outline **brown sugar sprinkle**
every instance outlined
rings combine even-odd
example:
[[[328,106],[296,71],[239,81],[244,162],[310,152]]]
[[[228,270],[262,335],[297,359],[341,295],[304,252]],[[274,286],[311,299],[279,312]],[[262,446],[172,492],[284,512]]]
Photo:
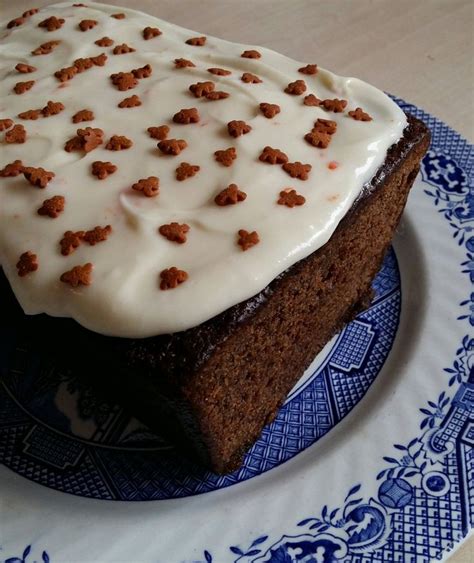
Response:
[[[123,43],[123,44],[115,46],[113,50],[113,54],[116,55],[126,54],[128,53],[135,52],[134,48],[127,45],[128,44]]]
[[[314,125],[314,129],[318,131],[319,131],[332,135],[336,132],[337,128],[337,124],[335,121],[324,119],[322,119],[318,118]]]
[[[85,242],[92,246],[101,242],[105,241],[111,233],[112,229],[111,225],[108,225],[104,227],[97,226],[92,229],[85,232],[82,238]]]
[[[103,37],[99,39],[94,42],[95,44],[102,47],[106,47],[110,46],[114,44],[114,40],[106,36]]]
[[[304,105],[309,106],[319,107],[321,105],[322,101],[322,100],[318,98],[313,94],[310,94],[304,97]]]
[[[52,41],[46,42],[42,44],[31,52],[34,56],[45,55],[50,54],[60,43],[60,41],[58,40],[54,40]]]
[[[331,141],[331,135],[322,131],[314,129],[303,137],[306,141],[306,142],[317,148],[324,149],[328,147]]]
[[[306,83],[302,80],[297,80],[288,84],[284,91],[289,94],[292,95],[299,95],[303,94],[306,90],[307,88]]]
[[[120,108],[131,108],[136,107],[141,105],[142,103],[140,99],[137,95],[133,95],[130,97],[126,98],[119,103],[118,106]]]
[[[207,38],[204,36],[200,36],[202,37],[196,37],[186,40],[186,44],[194,46],[204,46]]]
[[[124,91],[132,89],[138,85],[138,80],[132,72],[118,72],[120,73],[115,73],[110,76],[112,83],[116,86],[119,91]]]
[[[59,113],[65,109],[65,106],[60,102],[58,102],[48,101],[46,106],[42,108],[41,112],[43,116],[44,117],[48,117],[59,114]]]
[[[65,200],[64,196],[56,195],[51,198],[44,200],[41,207],[37,211],[38,215],[42,216],[46,216],[52,218],[58,218],[59,214],[63,212],[65,205]]]
[[[187,147],[187,141],[180,139],[166,139],[168,140],[163,140],[159,142],[157,146],[162,153],[175,156],[181,154],[179,153]]]
[[[93,150],[103,143],[103,137],[104,133],[102,129],[87,127],[86,129],[77,129],[77,136],[72,138],[66,142],[65,147],[66,152],[70,152],[76,150],[82,150],[87,153]]]
[[[196,165],[192,165],[186,162],[182,162],[176,169],[176,179],[179,181],[183,181],[188,178],[195,176],[200,169],[200,166]]]
[[[259,77],[254,74],[248,72],[244,72],[241,77],[241,80],[245,83],[253,83],[253,84],[257,83],[261,83],[262,81]]]
[[[145,179],[141,179],[137,182],[132,185],[132,189],[138,191],[142,192],[146,197],[156,197],[159,193],[159,178],[155,176],[151,176]]]
[[[173,223],[161,225],[158,230],[159,233],[170,241],[175,242],[181,244],[185,243],[187,239],[186,233],[188,233],[190,229],[189,225],[185,224],[180,224],[176,222],[171,222]]]
[[[160,274],[161,281],[160,284],[160,289],[163,290],[173,289],[177,287],[188,279],[188,275],[186,271],[176,268],[174,266],[168,269],[164,269]]]
[[[310,164],[304,164],[298,161],[293,163],[285,163],[282,167],[284,171],[288,173],[291,177],[300,179],[301,180],[307,180],[312,167]]]
[[[17,124],[5,134],[5,142],[11,144],[17,143],[22,145],[26,140],[27,136],[26,131],[23,125]]]
[[[215,85],[214,82],[209,81],[205,81],[189,85],[189,89],[193,94],[197,98],[199,98],[207,95],[215,89]]]
[[[84,231],[80,231],[74,232],[69,230],[64,233],[63,238],[59,242],[62,256],[67,256],[74,252],[80,245],[82,241],[84,235]]]
[[[32,17],[30,16],[34,15],[39,12],[39,9],[37,8],[33,8],[26,10],[22,15],[22,17],[27,18]]]
[[[69,66],[71,67],[66,67],[59,70],[54,73],[55,77],[61,82],[65,82],[73,78],[78,72],[78,68],[75,66]]]
[[[233,205],[243,201],[246,199],[247,195],[245,192],[240,190],[236,184],[230,184],[227,188],[223,189],[214,199],[215,203],[219,206]]]
[[[100,66],[100,67],[104,66],[108,58],[106,54],[104,53],[101,54],[97,56],[91,57],[90,58],[90,59],[95,66]]]
[[[235,138],[248,133],[252,130],[252,127],[241,120],[232,120],[227,124],[227,128],[229,135]]]
[[[138,79],[142,79],[147,78],[152,75],[152,68],[150,64],[147,64],[142,67],[135,69],[131,71],[134,76]]]
[[[354,110],[348,111],[348,115],[354,119],[354,120],[361,121],[371,121],[372,117],[367,113],[362,110],[362,108],[358,107]]]
[[[75,113],[72,117],[72,122],[75,123],[79,123],[81,122],[94,120],[94,115],[92,111],[87,109],[83,109]]]
[[[30,81],[20,82],[16,83],[16,84],[13,89],[16,94],[20,95],[26,92],[32,88],[35,83],[35,79]]]
[[[33,110],[28,110],[24,112],[18,113],[18,117],[25,120],[34,120],[38,119],[41,115],[41,110],[39,109],[31,109]]]
[[[148,127],[147,130],[151,138],[159,140],[163,140],[166,139],[167,135],[169,134],[170,128],[166,125],[162,125],[160,126],[156,126]]]
[[[37,271],[38,267],[37,255],[31,252],[32,251],[27,251],[21,255],[19,260],[16,265],[18,272],[18,276],[23,277],[32,272]]]
[[[173,122],[180,124],[198,123],[200,119],[197,108],[191,108],[187,109],[182,109],[173,116]]]
[[[280,205],[284,205],[288,207],[292,208],[296,206],[300,206],[304,204],[306,200],[303,196],[297,193],[295,189],[287,188],[280,192],[278,201],[276,202]]]
[[[214,152],[215,160],[224,166],[229,167],[233,164],[233,162],[237,157],[237,152],[234,147],[230,147],[224,150],[218,150]]]
[[[107,179],[108,175],[112,174],[117,170],[117,166],[109,162],[100,161],[96,161],[92,163],[92,174],[100,180]]]
[[[23,164],[21,160],[16,160],[7,164],[4,168],[0,170],[0,177],[15,177],[23,173],[24,168]]]
[[[91,263],[87,263],[83,265],[78,265],[74,267],[70,270],[63,273],[60,277],[60,281],[66,283],[75,288],[81,285],[89,286],[93,280],[91,279],[92,275],[93,266]]]
[[[95,65],[94,64],[91,58],[79,58],[74,61],[73,66],[77,68],[78,73],[81,73],[93,67]]]
[[[191,61],[183,58],[178,58],[174,60],[175,66],[175,68],[180,68],[193,67],[197,66]]]
[[[116,19],[125,19],[126,17],[127,16],[123,13],[115,13],[110,16]]]
[[[316,64],[307,64],[307,65],[298,69],[298,72],[308,75],[313,75],[317,74],[318,70],[318,68]]]
[[[231,95],[229,93],[222,91],[216,91],[214,90],[205,95],[205,98],[209,101],[216,101],[227,98]]]
[[[243,252],[254,246],[260,242],[258,234],[256,231],[249,232],[243,229],[238,231],[238,240],[237,244],[242,247]]]
[[[347,101],[342,99],[338,99],[337,98],[333,99],[327,99],[323,100],[321,104],[327,111],[331,111],[336,113],[340,113],[344,111],[344,110],[347,105]]]
[[[85,32],[94,28],[98,23],[96,20],[88,19],[83,19],[78,25],[79,29],[84,32]]]
[[[38,23],[38,27],[45,28],[48,32],[52,32],[53,31],[61,28],[65,21],[63,18],[58,18],[54,16],[52,16]]]
[[[8,22],[7,26],[7,29],[12,29],[12,28],[21,26],[26,20],[26,18],[22,17],[17,17]]]
[[[263,102],[259,104],[259,106],[260,110],[264,116],[265,117],[269,119],[270,119],[276,116],[281,111],[279,106],[280,105]]]
[[[288,156],[282,151],[278,149],[275,149],[267,145],[263,150],[259,157],[260,162],[265,162],[271,164],[284,164],[288,162]]]
[[[40,167],[36,168],[32,167],[25,167],[23,170],[24,177],[28,180],[28,182],[34,186],[39,188],[44,189],[47,185],[55,176],[55,174]]]
[[[12,127],[14,123],[12,119],[6,118],[4,119],[0,119],[0,131],[3,131]]]
[[[211,67],[213,68],[208,68],[207,71],[212,74],[219,76],[227,76],[231,74],[231,71],[224,69],[216,67]]]
[[[124,136],[113,135],[108,142],[105,147],[106,149],[116,151],[122,150],[130,148],[133,144],[132,140],[131,140]]]
[[[20,73],[29,73],[33,72],[37,70],[37,68],[31,65],[30,65],[23,63],[19,63],[15,66],[15,70]]]
[[[261,53],[255,50],[245,50],[241,55],[241,57],[246,58],[253,59],[257,59],[261,58]]]
[[[162,33],[159,29],[155,27],[150,27],[148,26],[143,29],[142,33],[143,37],[145,40],[149,40],[162,34]]]

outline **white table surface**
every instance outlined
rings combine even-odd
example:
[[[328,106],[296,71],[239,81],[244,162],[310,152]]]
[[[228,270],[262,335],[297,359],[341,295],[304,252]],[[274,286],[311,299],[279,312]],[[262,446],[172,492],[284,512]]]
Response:
[[[357,76],[426,110],[455,129],[470,141],[474,142],[474,1],[470,0],[182,0],[101,0],[105,3],[132,7],[200,32],[238,42],[261,45],[274,49],[298,60],[314,62],[339,74]],[[52,3],[44,0],[0,0],[1,18],[14,18],[32,6],[39,7]],[[474,563],[474,539],[471,539],[450,558],[450,563]]]

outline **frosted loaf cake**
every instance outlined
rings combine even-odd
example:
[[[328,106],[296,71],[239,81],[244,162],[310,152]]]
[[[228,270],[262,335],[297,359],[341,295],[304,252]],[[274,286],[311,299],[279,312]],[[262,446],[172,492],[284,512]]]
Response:
[[[0,262],[11,287],[26,316],[15,310],[25,325],[47,327],[62,341],[80,343],[99,358],[92,369],[104,383],[113,372],[113,387],[151,427],[162,429],[163,421],[181,439],[188,437],[211,467],[221,472],[236,467],[243,453],[275,413],[290,388],[324,343],[368,301],[370,285],[392,236],[430,136],[422,124],[404,114],[384,93],[358,79],[338,77],[309,61],[301,64],[269,50],[205,37],[141,13],[93,3],[86,6],[62,2],[4,24],[0,60],[3,85],[0,122],[3,145],[0,178]]]

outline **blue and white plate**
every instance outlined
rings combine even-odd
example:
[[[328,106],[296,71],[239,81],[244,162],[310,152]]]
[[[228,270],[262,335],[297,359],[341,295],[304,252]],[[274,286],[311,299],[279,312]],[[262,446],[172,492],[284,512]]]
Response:
[[[396,99],[402,108],[423,119],[433,131],[432,147],[425,158],[392,248],[374,284],[375,298],[372,305],[328,344],[292,391],[283,409],[247,455],[242,469],[228,476],[218,476],[180,458],[170,445],[114,404],[105,403],[69,372],[60,372],[41,362],[0,320],[0,510],[0,560],[10,563],[85,562],[239,563],[420,562],[442,559],[468,535],[474,521],[474,209],[473,147],[441,122],[413,106]]]

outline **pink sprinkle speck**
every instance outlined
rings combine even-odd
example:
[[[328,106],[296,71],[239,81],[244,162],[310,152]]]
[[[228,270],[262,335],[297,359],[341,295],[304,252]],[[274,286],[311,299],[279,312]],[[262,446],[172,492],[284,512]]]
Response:
[[[331,170],[335,170],[337,167],[338,169],[339,163],[336,161],[330,161],[328,164],[328,168]]]

